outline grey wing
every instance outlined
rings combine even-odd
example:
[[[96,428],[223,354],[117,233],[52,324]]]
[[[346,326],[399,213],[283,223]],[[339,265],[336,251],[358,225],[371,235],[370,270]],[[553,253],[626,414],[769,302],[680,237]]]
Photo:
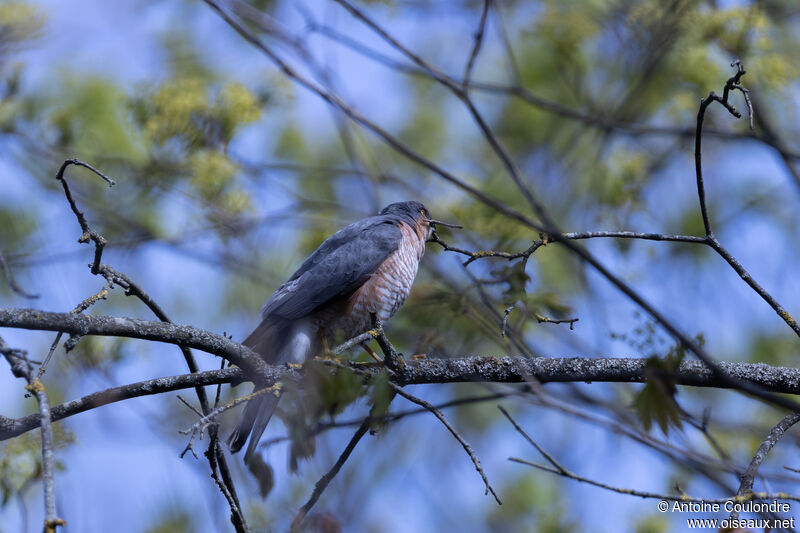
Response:
[[[349,294],[362,285],[391,253],[398,249],[403,235],[395,220],[384,217],[371,217],[344,228],[327,240],[307,259],[290,279],[275,291],[262,310],[262,317],[277,316],[292,320],[306,316],[324,304],[337,297]]]

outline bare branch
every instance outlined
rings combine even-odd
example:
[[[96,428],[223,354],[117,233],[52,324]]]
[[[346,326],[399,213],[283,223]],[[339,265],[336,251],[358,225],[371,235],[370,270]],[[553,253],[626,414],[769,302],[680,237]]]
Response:
[[[32,309],[0,309],[0,327],[10,327],[37,330],[64,331],[71,334],[127,337],[158,341],[198,349],[223,357],[252,375],[254,380],[262,376],[269,376],[269,370],[265,362],[255,353],[248,348],[223,336],[189,326],[179,326],[169,323],[149,321],[131,318],[77,315],[69,313],[56,313]]]
[[[229,471],[226,458],[218,444],[217,433],[218,429],[216,425],[209,427],[210,443],[205,455],[209,462],[212,472],[212,477],[227,501],[231,510],[231,520],[238,533],[247,533],[249,529],[241,509],[235,487]],[[126,295],[136,297],[150,309],[158,319],[166,323],[172,323],[165,311],[137,284],[129,277],[117,271],[108,265],[102,264],[98,269],[98,273],[107,279],[110,285],[117,285],[124,289]],[[179,346],[190,373],[197,373],[199,368],[190,347]],[[209,415],[211,409],[205,389],[201,386],[197,386],[195,390],[203,415]],[[217,404],[219,397],[219,387],[217,393]]]
[[[151,379],[108,389],[90,394],[81,398],[52,407],[51,412],[51,421],[56,421],[112,403],[138,397],[158,394],[200,386],[222,383],[239,384],[244,380],[243,372],[237,368],[228,368],[223,370],[218,370]],[[37,413],[17,419],[11,419],[0,415],[0,441],[15,437],[40,426],[41,415]]]
[[[746,470],[741,479],[741,483],[737,492],[737,497],[745,497],[752,493],[753,484],[759,468],[771,450],[784,434],[787,430],[800,421],[800,412],[796,412],[788,415],[781,420],[770,432],[765,440],[760,446]],[[738,510],[734,510],[730,515],[731,520],[738,519],[739,515]]]
[[[39,298],[39,294],[30,293],[21,288],[17,283],[9,266],[1,250],[0,252],[0,266],[6,278],[8,284],[12,291],[28,299],[35,299]]]
[[[195,327],[119,317],[74,315],[69,313],[55,313],[32,309],[0,309],[0,327],[57,331],[87,335],[113,336],[152,340],[195,348],[224,358],[241,367],[246,367],[247,380],[260,379],[266,387],[282,378],[286,370],[279,366],[268,365],[248,348],[225,337]],[[464,358],[406,361],[395,372],[398,382],[405,384],[475,381],[522,382],[533,376],[542,374],[542,381],[597,381],[636,382],[642,380],[641,373],[646,359],[537,358],[533,359],[516,358],[471,357]],[[743,380],[775,392],[800,394],[800,369],[770,366],[765,364],[729,363],[719,362],[721,369],[738,381]],[[710,387],[735,388],[728,380],[722,379],[714,372],[703,372],[702,366],[686,360],[675,376],[679,384]],[[360,368],[370,368],[368,364],[355,364]]]
[[[673,495],[638,490],[615,486],[584,477],[569,471],[562,472],[557,468],[528,461],[520,458],[510,457],[509,461],[529,466],[580,482],[592,485],[616,493],[650,499],[657,499],[678,502],[692,502],[712,504],[716,503],[723,504],[727,502],[743,502],[757,500],[779,500],[800,501],[800,496],[783,493],[750,492],[745,495],[726,498],[719,498],[695,497],[687,494]]]
[[[64,172],[69,165],[81,166],[90,170],[107,182],[109,186],[113,186],[115,182],[104,174],[90,165],[74,158],[64,161],[56,175],[56,179],[61,182],[64,191],[71,208],[77,219],[83,233],[78,240],[79,243],[86,243],[92,240],[95,244],[95,254],[94,261],[92,265],[92,273],[97,275],[103,249],[108,242],[103,237],[90,228],[84,215],[78,208],[73,198],[66,180],[64,176]]]
[[[469,88],[472,70],[475,62],[480,52],[485,32],[487,17],[491,1],[492,0],[484,0],[483,7],[479,23],[478,28],[474,35],[474,44],[466,65],[465,67],[462,84],[463,84],[465,90]]]
[[[502,506],[502,502],[489,482],[487,477],[482,467],[480,460],[472,448],[447,420],[441,411],[429,402],[408,393],[399,386],[390,381],[389,384],[395,392],[413,403],[417,404],[431,412],[447,429],[461,445],[473,463],[474,467],[481,477],[485,486],[485,494],[491,493],[497,503]]]
[[[100,300],[105,300],[108,294],[108,288],[105,287],[98,292],[88,297],[77,305],[71,312],[73,314],[81,313],[96,303]],[[42,378],[57,346],[64,332],[59,331],[51,344],[50,348],[47,355],[38,370],[38,379]],[[79,335],[74,335],[69,338],[67,343],[65,343],[65,347],[68,352],[72,350],[80,337]]]
[[[642,383],[646,381],[646,358],[601,358],[597,359],[569,358],[470,357],[466,358],[413,360],[405,362],[401,371],[392,376],[395,383],[403,385],[442,383],[527,383],[534,378],[542,383],[555,382],[605,382]],[[247,379],[244,372],[236,367],[153,379],[104,390],[51,408],[53,422],[105,405],[127,399],[201,386],[225,383],[238,384]],[[726,372],[775,392],[800,395],[800,369],[748,363],[720,363]],[[726,387],[701,362],[685,360],[672,378],[680,385],[717,388]],[[18,419],[0,418],[0,441],[17,436],[39,426],[40,414],[34,414]],[[303,374],[302,369],[268,365],[268,371],[263,381],[267,387],[284,379],[300,381]],[[384,368],[373,363],[365,364],[351,363],[352,367],[362,372],[381,372]],[[313,361],[306,364],[328,364],[322,361]]]
[[[702,167],[701,145],[703,124],[706,110],[711,103],[718,102],[730,112],[736,119],[742,116],[735,107],[728,102],[728,99],[731,88],[740,85],[740,79],[746,72],[739,61],[733,63],[737,68],[736,74],[727,81],[724,87],[723,97],[719,97],[714,91],[710,92],[707,98],[701,100],[698,112],[697,119],[695,139],[695,162],[696,178],[700,208],[706,235],[710,237],[713,235],[706,204],[706,199]]]
[[[569,324],[569,329],[572,330],[574,329],[574,324],[581,319],[577,318],[555,319],[544,316],[534,312],[534,316],[538,323],[563,324]]]
[[[350,456],[358,443],[367,432],[372,424],[372,420],[367,416],[358,428],[337,460],[327,473],[322,478],[318,480],[308,501],[299,510],[292,523],[292,532],[296,529],[304,519],[310,510],[316,503],[329,484],[338,473]]]
[[[748,492],[727,498],[700,498],[690,496],[682,492],[677,495],[664,494],[619,487],[587,478],[572,472],[565,467],[530,437],[516,422],[502,406],[497,406],[518,432],[549,462],[551,466],[541,464],[510,456],[509,461],[529,466],[570,479],[595,486],[612,492],[644,498],[676,502],[716,503],[723,504],[727,502],[741,502],[753,500],[781,500],[800,501],[800,497],[784,493],[776,494]]]
[[[717,102],[727,109],[735,118],[740,118],[741,114],[728,100],[731,90],[740,89],[743,93],[752,117],[752,106],[747,91],[741,87],[741,78],[746,72],[738,59],[731,65],[736,67],[736,72],[725,84],[722,98],[712,91],[707,98],[702,99],[698,112],[695,139],[695,164],[698,198],[706,236],[706,243],[718,253],[756,293],[772,307],[779,316],[800,337],[800,326],[787,310],[752,277],[727,249],[722,246],[713,233],[707,209],[702,163],[701,144],[703,125],[706,110],[713,102]]]
[[[506,337],[506,332],[508,320],[510,313],[514,310],[514,305],[505,308],[503,318],[501,324],[501,337]]]
[[[58,526],[63,526],[67,523],[57,516],[56,512],[54,471],[55,471],[54,439],[49,401],[44,385],[35,377],[32,365],[28,360],[24,351],[13,349],[0,337],[0,351],[9,363],[15,376],[24,378],[27,383],[26,389],[36,396],[39,406],[41,434],[42,464],[42,472],[45,514],[44,521],[44,533],[55,533]]]

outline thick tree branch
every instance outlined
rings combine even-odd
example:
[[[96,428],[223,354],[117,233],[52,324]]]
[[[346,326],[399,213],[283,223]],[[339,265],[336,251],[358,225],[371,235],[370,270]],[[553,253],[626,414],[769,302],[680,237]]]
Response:
[[[466,358],[409,360],[393,377],[393,381],[400,386],[443,383],[525,383],[536,380],[542,383],[557,382],[603,382],[642,383],[646,381],[646,358],[543,358],[499,357],[464,357]],[[57,421],[94,408],[127,399],[208,385],[224,383],[237,384],[247,380],[243,371],[236,367],[153,379],[104,390],[51,408],[52,420]],[[760,363],[721,363],[722,368],[731,375],[777,393],[800,394],[800,368],[776,367]],[[714,388],[725,388],[727,384],[718,379],[700,361],[684,361],[672,378],[680,385]],[[0,416],[0,441],[17,436],[39,426],[40,417],[38,413],[15,419]],[[283,379],[289,379],[300,382],[303,374],[302,369],[281,366],[266,365],[266,371],[262,378],[264,385],[269,386]],[[383,365],[352,363],[358,370],[375,373],[384,371]],[[324,360],[308,364],[327,364]]]
[[[90,335],[124,337],[158,341],[201,350],[224,358],[243,369],[255,379],[269,375],[268,366],[259,356],[248,348],[223,336],[190,326],[130,318],[105,316],[88,316],[65,313],[50,312],[32,309],[0,309],[0,327],[8,327],[35,330],[62,331],[74,335]]]
[[[237,368],[227,368],[225,369],[151,379],[101,391],[55,406],[51,408],[51,420],[56,421],[105,405],[128,399],[158,394],[195,387],[223,383],[238,384],[244,380],[243,372]],[[17,436],[33,429],[39,427],[41,418],[39,412],[17,419],[12,419],[0,416],[0,441]],[[281,379],[280,367],[276,367],[275,379]]]

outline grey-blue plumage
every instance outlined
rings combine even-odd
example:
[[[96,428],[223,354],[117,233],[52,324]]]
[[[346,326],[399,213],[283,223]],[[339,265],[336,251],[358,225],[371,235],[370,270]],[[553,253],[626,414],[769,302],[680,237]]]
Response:
[[[349,294],[362,285],[388,256],[398,248],[403,236],[396,216],[380,215],[367,218],[347,226],[333,235],[309,256],[289,280],[278,288],[262,309],[262,320],[272,315],[292,320],[302,318],[337,296]]]
[[[301,362],[320,353],[325,342],[332,340],[336,334],[351,338],[369,329],[373,312],[383,321],[389,319],[405,301],[417,271],[419,261],[424,253],[425,242],[433,230],[427,210],[420,202],[402,202],[389,205],[378,214],[353,223],[338,231],[321,244],[301,265],[295,273],[275,291],[262,308],[260,324],[243,343],[258,353],[269,363]],[[232,452],[238,451],[252,432],[245,459],[248,463],[277,404],[278,396],[267,394],[249,401],[237,426],[228,441]]]

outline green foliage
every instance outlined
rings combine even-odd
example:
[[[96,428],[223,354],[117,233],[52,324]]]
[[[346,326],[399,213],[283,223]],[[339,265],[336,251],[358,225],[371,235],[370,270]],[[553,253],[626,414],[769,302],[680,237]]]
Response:
[[[675,380],[674,374],[686,356],[686,347],[681,344],[674,344],[664,352],[666,341],[658,332],[655,323],[649,320],[645,320],[629,334],[611,333],[612,338],[624,341],[643,357],[647,358],[644,372],[647,382],[632,401],[635,410],[646,431],[650,431],[654,421],[664,434],[668,434],[670,428],[682,429],[681,417],[683,410],[678,403],[676,398],[678,391]],[[706,340],[701,332],[692,339],[699,346],[703,346]],[[635,317],[641,321],[642,316],[637,313]]]
[[[756,334],[744,351],[750,362],[759,362],[779,366],[790,366],[794,364],[797,356],[797,339],[794,335],[780,334],[769,334],[765,332],[761,332]]]
[[[5,441],[0,447],[0,490],[2,490],[2,505],[6,505],[12,497],[20,497],[28,486],[41,478],[42,472],[42,458],[41,437],[39,431],[31,431],[16,438]],[[54,424],[53,428],[55,448],[61,450],[75,442],[74,436],[60,424]],[[63,470],[63,466],[57,462],[57,467]]]
[[[102,78],[92,77],[88,78],[69,78],[60,86],[57,94],[52,95],[54,108],[49,119],[56,131],[56,142],[71,147],[80,153],[98,156],[120,158],[141,163],[145,155],[141,137],[132,128],[127,108],[127,97],[111,82]]]
[[[164,515],[157,524],[147,529],[147,533],[187,533],[194,530],[193,523],[191,516],[187,511],[177,510],[171,510]]]
[[[443,97],[445,93],[441,87],[434,83],[426,80],[425,82],[413,80],[417,82],[412,84],[414,101],[407,119],[399,133],[400,139],[410,145],[423,156],[430,159],[435,159],[440,153],[447,137],[445,117],[443,115]]]
[[[36,227],[36,222],[33,214],[17,206],[10,205],[8,206],[0,205],[0,232],[2,232],[2,244],[0,247],[0,252],[4,248],[7,250],[12,250],[20,246],[30,235]]]
[[[5,46],[17,46],[37,36],[47,20],[45,15],[39,8],[25,1],[8,1],[0,5],[0,42]],[[2,59],[2,50],[0,50],[0,59]]]
[[[276,150],[277,155],[288,159],[292,159],[300,161],[306,159],[309,155],[309,149],[306,144],[306,138],[296,125],[290,122],[282,130],[278,139]]]
[[[648,357],[644,372],[647,382],[634,400],[634,404],[638,416],[646,431],[650,431],[654,421],[664,434],[668,434],[670,428],[682,429],[681,417],[683,411],[676,399],[678,391],[674,376],[686,354],[686,348],[682,345],[674,345],[663,358],[656,355]],[[703,346],[703,337],[700,333],[694,340],[699,346]]]
[[[87,336],[80,339],[74,349],[63,357],[56,358],[62,371],[69,369],[78,375],[90,370],[97,370],[101,372],[111,372],[118,363],[123,360],[131,343],[129,339],[91,336]],[[58,347],[59,352],[63,348]],[[67,339],[66,335],[63,340]]]
[[[210,97],[208,83],[200,78],[185,78],[166,82],[142,101],[138,112],[147,138],[156,145],[161,145],[172,139],[177,139],[189,147],[227,146],[239,128],[258,119],[260,115],[259,102],[253,93],[239,83],[227,83],[217,90],[215,96]]]
[[[669,522],[665,519],[664,514],[655,515],[646,516],[640,519],[635,525],[634,529],[635,533],[667,533],[669,530]]]
[[[525,473],[509,480],[503,487],[499,495],[503,502],[503,507],[496,507],[488,517],[488,526],[490,531],[499,533],[512,530],[521,531],[534,530],[538,532],[555,533],[565,533],[578,531],[578,525],[575,520],[567,515],[565,508],[565,503],[561,498],[561,493],[553,478],[543,478]]]

